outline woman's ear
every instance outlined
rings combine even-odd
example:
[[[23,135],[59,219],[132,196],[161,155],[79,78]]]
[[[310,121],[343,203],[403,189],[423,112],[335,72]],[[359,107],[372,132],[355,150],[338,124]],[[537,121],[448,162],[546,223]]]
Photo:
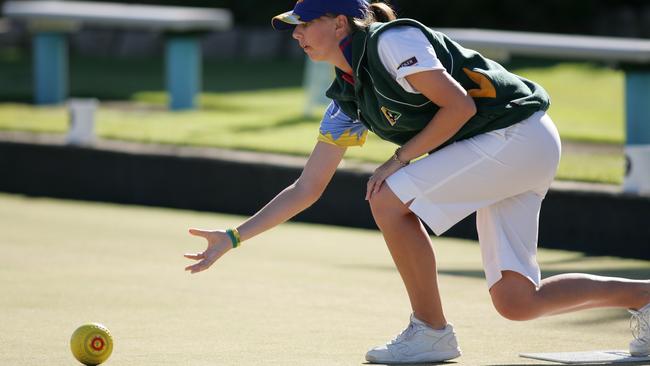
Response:
[[[338,15],[335,19],[335,25],[336,35],[341,38],[345,37],[346,36],[350,33],[350,29],[348,21],[348,18],[344,15]]]

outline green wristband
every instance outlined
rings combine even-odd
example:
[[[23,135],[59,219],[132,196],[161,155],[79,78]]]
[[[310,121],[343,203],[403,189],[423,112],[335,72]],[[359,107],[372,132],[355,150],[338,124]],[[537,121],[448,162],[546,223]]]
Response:
[[[240,239],[238,233],[236,229],[227,229],[226,232],[230,239],[232,243],[233,248],[237,248],[240,244]]]

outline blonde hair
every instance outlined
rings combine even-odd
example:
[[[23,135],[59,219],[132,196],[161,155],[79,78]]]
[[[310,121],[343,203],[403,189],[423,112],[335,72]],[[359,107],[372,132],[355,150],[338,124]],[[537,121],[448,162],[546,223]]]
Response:
[[[365,17],[363,19],[351,17],[348,17],[348,22],[350,26],[352,32],[368,28],[372,23],[379,22],[386,22],[394,20],[398,17],[395,12],[387,3],[381,2],[375,2],[370,4],[369,5],[368,10]]]

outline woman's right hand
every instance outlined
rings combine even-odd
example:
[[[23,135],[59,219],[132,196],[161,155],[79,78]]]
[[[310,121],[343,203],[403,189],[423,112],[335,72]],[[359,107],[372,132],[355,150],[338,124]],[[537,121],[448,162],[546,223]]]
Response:
[[[229,250],[232,248],[232,243],[227,233],[224,231],[219,230],[215,231],[208,231],[197,229],[190,229],[189,232],[192,235],[202,237],[206,239],[208,243],[206,250],[202,252],[193,254],[185,254],[185,258],[200,261],[192,265],[186,267],[185,270],[194,273],[200,272],[207,269],[217,260]]]

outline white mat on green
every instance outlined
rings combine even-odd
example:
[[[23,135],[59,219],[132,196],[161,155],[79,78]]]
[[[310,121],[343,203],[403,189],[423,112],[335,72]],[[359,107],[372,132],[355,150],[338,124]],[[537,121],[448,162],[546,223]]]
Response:
[[[637,357],[631,356],[629,352],[622,350],[600,350],[598,351],[562,352],[552,353],[521,353],[520,357],[535,359],[566,364],[604,364],[649,362],[650,365],[650,356],[642,357]]]

